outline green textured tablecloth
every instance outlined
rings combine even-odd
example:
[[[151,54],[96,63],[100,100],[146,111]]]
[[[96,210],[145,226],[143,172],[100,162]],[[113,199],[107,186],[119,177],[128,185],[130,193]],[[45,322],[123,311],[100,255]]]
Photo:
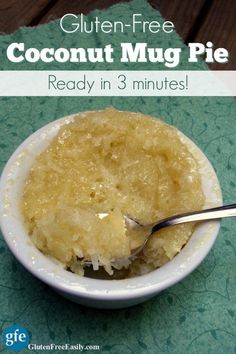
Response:
[[[144,304],[128,309],[112,311],[95,310],[79,306],[62,298],[24,269],[14,258],[8,250],[2,238],[0,238],[0,326],[4,328],[16,323],[26,327],[32,334],[31,342],[41,344],[55,343],[59,344],[70,343],[93,344],[100,345],[101,353],[159,353],[236,354],[236,221],[229,219],[223,222],[218,239],[213,249],[198,269],[183,281]],[[236,121],[236,102],[233,98],[183,97],[137,97],[95,97],[50,97],[7,97],[0,99],[0,158],[1,168],[18,145],[33,132],[48,122],[60,117],[79,111],[98,109],[112,105],[122,110],[134,110],[161,117],[166,121],[175,125],[199,145],[215,167],[221,184],[225,203],[236,201]],[[184,55],[178,69],[206,69],[205,63],[187,64],[187,49],[180,38],[176,33],[150,35],[138,33],[134,34],[98,35],[65,34],[61,31],[57,21],[31,29],[22,28],[12,35],[0,36],[0,70],[31,69],[58,69],[62,70],[89,69],[106,69],[106,64],[45,64],[41,63],[33,64],[25,63],[16,65],[8,62],[5,53],[6,48],[12,41],[25,42],[28,47],[86,47],[101,46],[111,43],[115,48],[121,41],[146,42],[153,47],[182,47]],[[94,11],[89,17],[97,15],[102,19],[125,20],[134,13],[142,13],[147,20],[155,19],[163,21],[160,15],[143,0],[135,0],[127,4],[120,4],[102,12]],[[116,62],[109,69],[165,69],[160,65],[144,63],[123,65]],[[1,342],[0,350],[4,350]]]

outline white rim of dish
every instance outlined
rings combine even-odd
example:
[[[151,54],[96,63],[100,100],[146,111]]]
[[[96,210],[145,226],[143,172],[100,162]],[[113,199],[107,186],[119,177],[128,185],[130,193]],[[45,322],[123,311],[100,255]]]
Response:
[[[132,278],[119,280],[101,280],[82,277],[65,270],[61,263],[44,255],[34,246],[27,233],[17,202],[20,198],[25,178],[34,159],[50,142],[61,126],[72,121],[75,116],[79,114],[83,117],[83,112],[58,119],[46,125],[31,135],[17,148],[8,161],[2,173],[0,184],[0,224],[4,238],[9,248],[16,258],[25,268],[42,281],[62,292],[82,298],[101,300],[125,300],[154,295],[182,280],[196,268],[203,261],[215,242],[220,226],[220,221],[212,221],[197,226],[189,241],[177,256],[165,265],[147,274]],[[200,149],[188,138],[182,133],[178,131],[181,138],[199,162],[203,188],[206,198],[206,207],[212,207],[222,205],[222,195],[218,179],[212,165]]]

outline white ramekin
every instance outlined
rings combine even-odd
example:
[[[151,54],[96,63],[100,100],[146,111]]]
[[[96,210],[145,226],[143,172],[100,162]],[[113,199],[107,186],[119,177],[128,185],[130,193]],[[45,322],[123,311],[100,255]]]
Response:
[[[13,154],[6,165],[1,177],[0,186],[0,219],[2,232],[6,242],[11,251],[18,260],[26,269],[67,298],[80,304],[100,308],[120,308],[135,305],[148,299],[180,281],[193,271],[204,259],[212,247],[216,239],[220,225],[219,221],[215,221],[203,223],[197,227],[188,243],[172,261],[151,273],[130,279],[118,280],[98,280],[79,276],[63,269],[60,263],[45,256],[33,245],[27,233],[19,207],[19,203],[22,193],[23,184],[34,159],[49,143],[57,133],[61,125],[66,124],[72,120],[74,116],[68,116],[55,121],[38,130],[22,143]],[[196,145],[183,134],[179,133],[181,138],[187,145],[199,162],[203,188],[206,199],[205,207],[217,206],[223,204],[219,182],[212,166],[206,157]]]

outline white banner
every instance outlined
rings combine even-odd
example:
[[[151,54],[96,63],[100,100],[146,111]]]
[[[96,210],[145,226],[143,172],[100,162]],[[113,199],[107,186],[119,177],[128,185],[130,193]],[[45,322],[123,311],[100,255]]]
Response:
[[[236,96],[236,71],[0,71],[0,96]]]

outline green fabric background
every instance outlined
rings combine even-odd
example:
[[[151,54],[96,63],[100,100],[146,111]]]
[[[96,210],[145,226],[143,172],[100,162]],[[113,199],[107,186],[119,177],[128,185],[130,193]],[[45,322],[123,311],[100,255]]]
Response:
[[[100,345],[101,353],[153,353],[236,354],[236,221],[230,219],[223,221],[219,236],[213,249],[200,267],[186,279],[146,303],[125,310],[98,310],[86,308],[67,301],[31,275],[12,257],[1,236],[0,241],[0,327],[4,328],[15,323],[25,326],[32,334],[32,343],[43,344],[53,343],[60,344],[68,343],[95,344]],[[233,98],[185,97],[122,97],[72,97],[0,97],[0,162],[2,168],[16,147],[33,132],[48,122],[60,117],[79,111],[98,109],[112,105],[122,110],[139,111],[157,116],[176,126],[197,143],[204,151],[216,169],[222,188],[225,203],[236,202],[236,122],[236,102]],[[7,61],[5,51],[7,46],[14,41],[25,42],[28,47],[86,47],[101,46],[111,43],[115,48],[121,41],[146,42],[155,47],[183,47],[183,57],[178,69],[207,69],[203,62],[190,66],[186,60],[188,49],[177,34],[140,34],[94,35],[66,34],[61,31],[57,21],[31,29],[22,28],[12,35],[0,36],[0,70],[35,69],[47,70],[54,69],[67,70],[96,69],[107,69],[106,64],[52,64],[36,63],[11,64]],[[97,15],[102,19],[122,20],[126,21],[134,13],[142,13],[147,20],[155,19],[163,21],[160,15],[143,0],[135,0],[127,4],[120,4],[102,12],[94,11],[89,17]],[[152,70],[164,69],[164,66],[146,63],[122,65],[117,60],[113,65],[109,65],[109,69],[140,69]],[[0,343],[0,351],[6,351]]]

